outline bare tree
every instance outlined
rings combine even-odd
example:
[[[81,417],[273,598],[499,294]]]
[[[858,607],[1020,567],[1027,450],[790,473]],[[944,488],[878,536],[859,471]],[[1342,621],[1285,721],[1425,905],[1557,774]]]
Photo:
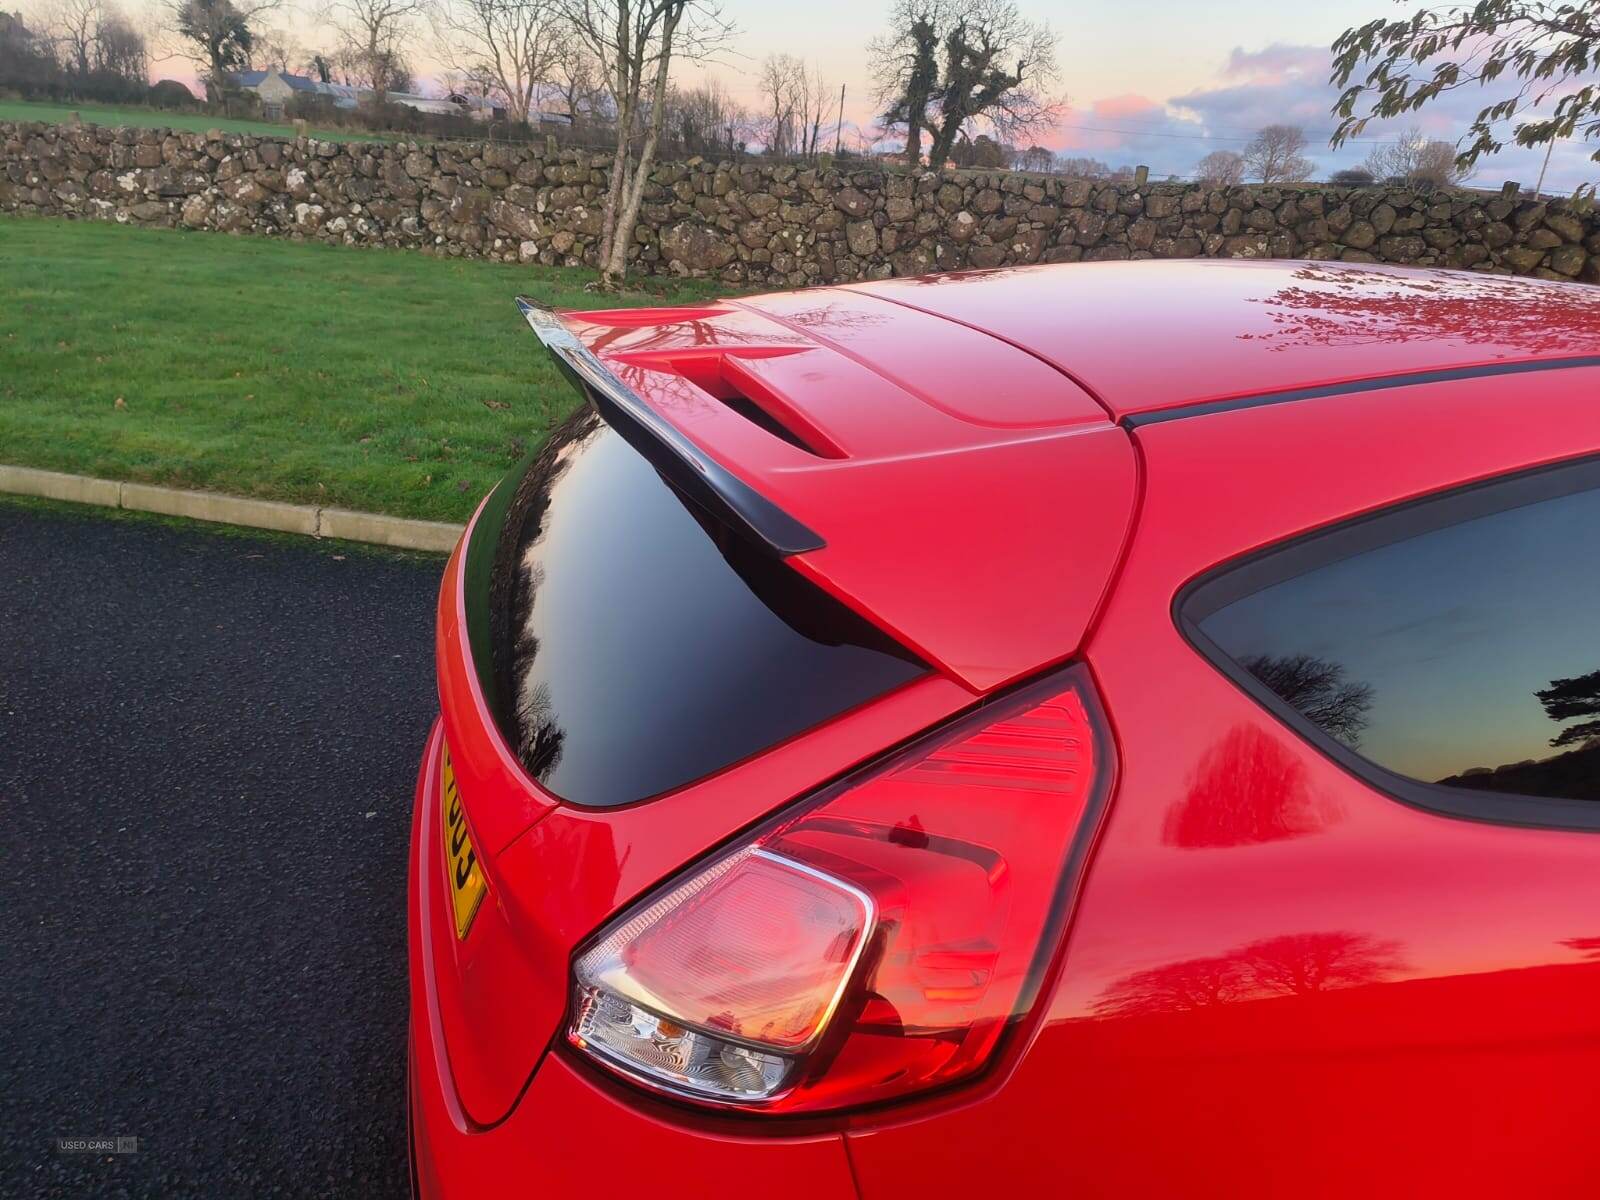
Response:
[[[527,124],[543,87],[551,76],[564,33],[552,0],[443,0],[431,17],[443,59],[473,82],[485,94],[502,101],[513,123]]]
[[[1314,164],[1300,153],[1307,147],[1307,140],[1302,130],[1296,126],[1276,124],[1262,128],[1246,146],[1242,155],[1246,171],[1264,183],[1298,182],[1308,179],[1314,168]]]
[[[808,72],[803,69],[800,78],[800,128],[803,138],[802,154],[813,159],[822,150],[822,132],[829,122],[829,116],[838,102],[834,95],[834,87],[822,75],[822,67],[814,67]]]
[[[1212,186],[1235,186],[1243,181],[1246,165],[1244,156],[1235,151],[1217,150],[1209,153],[1198,162],[1195,170],[1196,178],[1202,183]]]
[[[123,15],[113,9],[103,18],[96,30],[96,69],[118,75],[126,79],[146,85],[149,75],[149,52],[145,34]]]
[[[860,126],[847,122],[843,131],[846,152],[862,157],[868,157],[881,153],[879,147],[885,140],[888,135],[884,129],[876,125]]]
[[[550,68],[550,83],[573,127],[577,128],[603,117],[605,112],[605,88],[601,81],[598,62],[582,41],[566,30],[555,48]]]
[[[803,62],[789,54],[770,54],[763,60],[757,79],[757,85],[762,105],[758,119],[758,133],[769,154],[783,156],[795,153],[796,130],[795,95],[795,76],[805,71]]]
[[[1376,180],[1384,180],[1397,177],[1407,182],[1433,186],[1453,186],[1463,182],[1472,175],[1474,167],[1458,165],[1456,148],[1452,143],[1428,138],[1420,129],[1413,127],[1403,132],[1393,141],[1375,146],[1363,164]]]
[[[818,68],[808,69],[803,64],[795,81],[796,93],[797,126],[800,138],[799,152],[804,156],[814,158],[820,151],[823,130],[827,115],[833,103],[833,90]]]
[[[624,277],[638,213],[667,112],[666,100],[673,57],[700,58],[714,52],[732,31],[714,0],[564,0],[565,15],[573,34],[596,59],[616,116],[616,148],[602,216],[600,255],[602,288],[615,289]]]
[[[53,45],[57,59],[66,70],[81,77],[89,74],[94,65],[96,34],[106,14],[105,0],[58,0],[43,13],[42,31]]]
[[[1058,171],[1065,177],[1096,180],[1108,178],[1112,170],[1105,161],[1083,156],[1062,157],[1058,163]]]
[[[1015,0],[899,0],[891,13],[890,33],[871,44],[878,66],[877,84],[886,124],[908,130],[908,158],[919,152],[922,128],[931,130],[930,165],[943,165],[960,137],[972,137],[974,123],[985,124],[997,143],[1015,142],[1052,124],[1061,106],[1042,92],[1056,78],[1055,36],[1046,24],[1023,17]]]
[[[715,153],[734,154],[742,150],[749,140],[756,123],[747,111],[732,99],[718,78],[710,77],[698,85],[690,89],[669,88],[664,133],[684,155]]]
[[[121,13],[104,0],[58,0],[41,12],[42,36],[35,40],[48,46],[50,53],[65,71],[81,79],[93,73],[111,74],[144,84],[148,77],[148,52],[144,35]]]
[[[360,48],[352,44],[340,42],[326,58],[331,70],[332,82],[355,88],[370,88],[370,78],[366,56]]]
[[[408,85],[410,72],[406,65],[406,52],[415,34],[415,22],[429,10],[429,0],[329,0],[327,18],[339,31],[350,58],[351,73],[359,85],[369,87],[380,105],[389,90],[402,90],[400,76],[405,75]]]
[[[1411,173],[1411,181],[1435,187],[1458,186],[1466,182],[1475,174],[1476,168],[1474,163],[1461,163],[1454,144],[1441,140],[1430,140],[1419,153]]]
[[[292,30],[275,27],[268,27],[255,31],[250,54],[250,65],[256,69],[276,68],[283,72],[291,71],[294,64],[302,59],[305,53]]]
[[[313,69],[318,69],[316,59],[329,68],[330,81],[367,93],[372,101],[382,103],[382,96],[392,92],[405,92],[413,90],[414,76],[409,62],[402,52],[394,48],[372,53],[359,44],[347,41],[337,46],[330,54],[314,56]]]
[[[801,60],[789,54],[772,54],[763,61],[758,77],[762,105],[758,133],[771,155],[815,156],[820,146],[821,135],[831,90],[819,71],[813,71]]]
[[[1020,170],[1038,173],[1047,173],[1055,169],[1056,159],[1055,153],[1043,146],[1035,144],[1020,152],[1017,157],[1015,165]]]

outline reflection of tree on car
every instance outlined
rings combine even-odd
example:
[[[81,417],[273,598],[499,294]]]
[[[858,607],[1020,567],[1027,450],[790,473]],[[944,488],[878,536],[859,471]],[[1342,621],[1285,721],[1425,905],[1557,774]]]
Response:
[[[1305,765],[1280,742],[1252,723],[1235,727],[1204,754],[1186,791],[1167,811],[1163,825],[1163,840],[1170,845],[1195,848],[1213,848],[1266,843],[1313,833],[1338,818],[1337,805],[1313,791]]]
[[[1223,1004],[1281,996],[1306,996],[1378,981],[1404,968],[1398,943],[1351,932],[1329,931],[1286,935],[1255,941],[1225,954],[1179,961],[1131,974],[1111,985],[1092,1005],[1100,1016],[1130,1016],[1161,1012],[1189,1011]]]
[[[1588,800],[1600,799],[1600,669],[1576,677],[1552,679],[1548,687],[1534,692],[1550,720],[1561,722],[1577,717],[1591,718],[1562,728],[1548,742],[1554,748],[1574,746],[1572,750],[1542,759],[1529,759],[1492,768],[1478,768],[1438,781],[1444,784],[1500,792],[1549,796]]]
[[[1535,693],[1550,718],[1556,721],[1563,721],[1576,717],[1600,718],[1600,669],[1581,676],[1552,680],[1550,686]],[[1584,742],[1600,735],[1600,719],[1592,719],[1567,727],[1551,740],[1551,746],[1557,747]]]
[[[1354,748],[1359,746],[1361,734],[1366,728],[1373,695],[1372,686],[1362,682],[1344,682],[1345,669],[1341,664],[1308,654],[1283,655],[1258,655],[1242,659],[1240,663],[1265,685],[1329,735]]]
[[[1600,960],[1600,936],[1586,936],[1564,939],[1562,944],[1583,954],[1586,958]]]

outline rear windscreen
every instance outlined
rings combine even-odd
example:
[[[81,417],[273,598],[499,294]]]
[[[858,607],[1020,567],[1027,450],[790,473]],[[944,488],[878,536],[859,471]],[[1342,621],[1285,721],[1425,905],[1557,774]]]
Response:
[[[506,512],[479,598],[473,596],[472,557],[490,561],[482,547],[469,547],[469,625],[479,625],[474,650],[490,660],[484,687],[503,729],[529,773],[554,795],[583,806],[614,806],[653,797],[713,773],[924,674],[926,665],[777,559],[758,552],[704,516],[586,406],[556,432],[520,478],[506,480],[479,523]],[[494,539],[496,530],[479,528],[473,540]]]

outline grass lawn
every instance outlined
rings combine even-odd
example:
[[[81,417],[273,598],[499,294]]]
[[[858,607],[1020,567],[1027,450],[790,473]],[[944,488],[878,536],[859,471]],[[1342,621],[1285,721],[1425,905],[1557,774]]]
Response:
[[[582,292],[590,272],[434,258],[412,251],[389,251],[39,218],[0,218],[0,462],[433,519],[463,520],[483,493],[577,403],[511,302],[518,291],[559,306],[588,307],[691,301],[717,294],[712,282],[643,281],[643,290],[608,299]]]
[[[242,119],[234,119],[204,114],[170,112],[135,106],[82,105],[0,100],[0,121],[63,123],[72,112],[77,112],[85,124],[136,127],[159,127],[198,132],[218,129],[228,132],[264,134],[281,137],[293,137],[294,132],[291,124]],[[365,141],[391,139],[398,136],[347,130],[326,130],[311,128],[310,135],[332,141]]]

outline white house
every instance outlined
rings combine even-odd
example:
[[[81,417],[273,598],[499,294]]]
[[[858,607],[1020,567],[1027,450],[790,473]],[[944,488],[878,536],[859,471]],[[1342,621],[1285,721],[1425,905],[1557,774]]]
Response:
[[[232,80],[241,90],[252,92],[260,98],[264,114],[271,118],[282,117],[284,105],[295,95],[316,95],[324,85],[308,77],[281,72],[277,67],[261,71],[249,71],[233,73]]]

